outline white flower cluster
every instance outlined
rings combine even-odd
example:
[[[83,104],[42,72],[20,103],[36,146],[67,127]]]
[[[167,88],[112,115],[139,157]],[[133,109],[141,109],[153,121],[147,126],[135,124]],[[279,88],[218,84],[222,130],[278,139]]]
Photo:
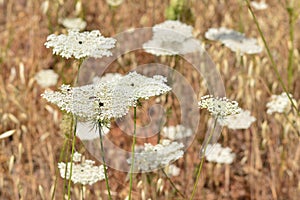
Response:
[[[56,85],[57,81],[59,77],[58,74],[56,74],[53,70],[49,69],[45,70],[42,70],[38,72],[35,76],[35,79],[40,86],[44,88],[49,87],[55,85]]]
[[[228,116],[224,118],[223,119],[218,121],[222,126],[226,126],[231,129],[247,129],[250,127],[252,123],[256,121],[256,118],[252,116],[251,115],[250,111],[246,110],[241,110],[241,112],[237,114]]]
[[[262,1],[258,2],[254,1],[251,1],[250,3],[253,8],[257,10],[264,10],[268,8],[268,4],[265,3],[267,2]]]
[[[106,0],[107,4],[109,4],[111,6],[116,7],[122,4],[124,0]]]
[[[193,31],[193,27],[182,23],[179,21],[172,20],[168,20],[160,24],[155,25],[153,28],[153,36],[151,40],[145,43],[144,43],[143,47],[145,50],[147,52],[157,56],[166,55],[172,55],[183,54],[197,51],[201,51],[201,45],[199,41],[193,38],[192,31]]]
[[[81,154],[76,152],[75,151],[73,159],[72,170],[71,180],[74,184],[79,183],[84,185],[88,184],[91,185],[98,181],[105,179],[104,170],[104,169],[103,165],[98,166],[94,166],[95,162],[96,161],[89,160],[85,160],[81,162]],[[69,162],[67,163],[62,162],[58,163],[58,169],[59,167],[61,177],[64,178],[69,179],[70,177],[71,167],[71,163]]]
[[[278,95],[273,95],[272,94],[271,99],[266,105],[268,109],[267,110],[267,114],[271,114],[270,115],[276,112],[281,113],[285,113],[289,111],[290,111],[291,107],[291,103],[286,93],[284,91],[282,94]],[[296,106],[298,104],[291,94],[289,94],[293,101]]]
[[[158,168],[163,167],[178,159],[182,157],[184,153],[182,149],[185,146],[181,143],[176,142],[172,142],[169,140],[163,140],[162,139],[161,144],[153,145],[149,143],[145,143],[144,145],[144,149],[140,152],[136,152],[135,154],[134,163],[134,167],[141,171],[149,171],[154,170]],[[131,163],[131,158],[130,157],[127,161],[130,165]]]
[[[83,19],[79,18],[63,18],[65,19],[60,19],[59,21],[65,28],[69,29],[84,30],[87,24]]]
[[[202,97],[198,103],[200,109],[206,109],[214,116],[219,117],[217,118],[222,119],[225,117],[230,115],[234,115],[240,113],[241,109],[238,105],[238,102],[229,100],[225,97],[220,98],[218,97],[214,97],[211,95],[207,95]]]
[[[188,137],[192,135],[193,133],[191,129],[183,126],[184,125],[178,124],[180,125],[173,126],[163,127],[162,132],[161,131],[162,136],[166,137],[172,140],[176,140]]]
[[[102,120],[115,118],[119,118],[127,114],[129,107],[134,106],[140,98],[147,99],[152,96],[163,94],[171,90],[171,88],[165,84],[166,79],[164,77],[157,75],[150,78],[139,74],[135,72],[132,72],[123,77],[119,76],[114,78],[110,81],[102,81],[101,79],[92,84],[79,87],[72,87],[68,85],[62,85],[59,92],[47,91],[41,96],[48,101],[56,105],[61,109],[73,114],[83,120]]]
[[[232,151],[229,147],[223,148],[222,149],[221,144],[218,143],[214,145],[208,144],[205,153],[206,159],[210,162],[214,162],[222,164],[231,164],[233,161],[235,157],[235,153],[232,153]]]
[[[94,30],[90,32],[86,31],[81,33],[77,30],[71,29],[68,31],[68,35],[63,34],[59,35],[52,34],[47,37],[47,41],[44,45],[48,48],[53,47],[53,54],[61,55],[62,57],[69,58],[73,56],[77,59],[83,58],[90,57],[100,58],[104,56],[111,56],[112,54],[110,51],[110,49],[114,48],[116,40],[112,38],[106,38],[101,35],[100,31]]]
[[[171,177],[174,176],[178,176],[180,173],[180,168],[179,168],[175,165],[171,164],[171,165],[166,166],[164,170],[165,170],[166,174]]]
[[[262,47],[257,44],[257,40],[253,38],[246,38],[245,35],[239,32],[229,29],[222,27],[220,28],[211,28],[205,33],[205,37],[210,40],[218,41],[222,42],[225,46],[229,48],[233,51],[235,52],[239,52],[241,54],[256,54],[262,52]]]

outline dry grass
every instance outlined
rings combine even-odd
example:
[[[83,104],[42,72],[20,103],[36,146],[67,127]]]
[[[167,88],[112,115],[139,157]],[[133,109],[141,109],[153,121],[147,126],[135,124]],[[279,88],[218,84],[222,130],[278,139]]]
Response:
[[[59,17],[74,16],[74,1],[68,1],[60,5],[55,1],[50,1],[48,16],[42,13],[40,7],[42,0],[4,0],[0,5],[0,98],[1,102],[0,113],[0,134],[9,130],[16,130],[13,135],[0,141],[0,199],[50,199],[55,179],[55,172],[59,156],[63,143],[63,135],[60,129],[61,115],[58,110],[41,99],[40,94],[44,91],[36,83],[33,77],[41,69],[53,69],[58,72],[63,69],[69,83],[76,72],[74,62],[52,56],[51,51],[43,46],[47,36],[51,31],[62,32],[62,28],[57,22]],[[202,199],[300,199],[300,151],[299,138],[293,128],[282,115],[267,115],[265,105],[271,95],[283,92],[273,72],[266,53],[243,57],[243,66],[239,58],[228,49],[216,43],[207,42],[206,49],[222,75],[228,97],[237,100],[243,108],[250,110],[257,120],[248,130],[242,131],[223,130],[219,142],[232,148],[237,155],[235,162],[229,166],[205,163],[196,197]],[[125,1],[115,12],[115,27],[111,22],[113,14],[104,1],[86,0],[82,3],[88,30],[99,29],[106,37],[133,27],[151,26],[164,20],[162,16],[167,5],[167,1]],[[223,1],[211,0],[213,1],[191,1],[195,22],[194,26],[200,40],[204,40],[204,33],[208,28],[224,26],[245,32],[247,36],[259,37],[256,27],[245,5],[233,0]],[[285,83],[287,82],[288,33],[289,27],[287,13],[282,3],[270,0],[268,10],[255,12]],[[186,153],[185,163],[181,159],[177,162],[183,171],[180,176],[172,179],[181,191],[189,197],[192,190],[194,169],[199,160],[198,156],[199,148],[197,139]],[[148,179],[143,175],[137,175],[134,184],[133,199],[140,199],[143,193],[153,199],[171,199],[178,198],[168,182],[164,179],[164,189],[160,192],[155,192],[157,179],[163,174],[159,173],[152,177],[152,186],[144,181],[142,186],[137,186],[138,181]],[[124,199],[129,192],[129,184],[125,181],[127,174],[110,169],[109,178],[114,199]],[[300,22],[298,18],[295,33],[295,68],[293,85],[290,91],[299,102],[300,96]],[[104,181],[86,188],[88,199],[107,198]],[[61,200],[63,182],[59,177],[58,186],[55,197]],[[79,199],[79,186],[74,186],[72,199]],[[124,138],[121,142],[130,147],[131,138]],[[140,59],[145,55],[139,54],[136,59]],[[299,125],[299,117],[294,119]],[[78,148],[82,146],[78,140]]]

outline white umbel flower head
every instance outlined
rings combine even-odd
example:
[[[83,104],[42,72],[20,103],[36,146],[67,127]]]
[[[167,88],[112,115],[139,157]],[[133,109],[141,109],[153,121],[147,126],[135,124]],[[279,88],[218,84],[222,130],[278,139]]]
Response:
[[[278,95],[273,95],[272,94],[271,99],[266,105],[268,109],[267,110],[267,114],[271,115],[272,114],[276,112],[281,113],[286,113],[290,111],[291,107],[291,103],[286,93],[284,91],[282,94]],[[298,104],[291,94],[289,94],[293,101],[296,106]]]
[[[87,22],[80,18],[63,18],[65,19],[61,19],[60,22],[64,27],[68,29],[83,30],[86,28]]]
[[[197,51],[201,52],[202,49],[199,41],[193,38],[192,31],[193,31],[193,27],[180,22],[181,21],[168,20],[160,24],[155,25],[153,28],[153,35],[152,39],[142,45],[146,52],[147,52],[157,56],[166,55],[173,55],[184,54]]]
[[[72,164],[72,171],[71,180],[74,184],[79,183],[85,185],[89,184],[90,185],[102,180],[105,179],[104,170],[104,166],[102,165],[98,166],[94,166],[95,161],[90,160],[86,160],[82,162],[77,162],[77,161]],[[57,164],[60,171],[60,174],[62,178],[70,179],[70,175],[71,163],[69,162],[67,163],[61,162]]]
[[[100,31],[94,30],[90,32],[86,31],[81,33],[77,30],[72,29],[68,31],[68,35],[63,34],[59,35],[52,34],[47,37],[47,41],[44,45],[48,48],[53,48],[53,54],[56,54],[66,58],[75,57],[73,58],[79,59],[89,57],[100,58],[104,56],[111,56],[112,54],[110,51],[110,49],[114,48],[116,40],[112,38],[106,38],[101,35]]]
[[[220,118],[218,119],[222,119],[225,117],[230,115],[234,115],[240,113],[241,109],[238,105],[238,102],[229,100],[225,97],[220,98],[218,97],[214,97],[211,95],[207,95],[202,97],[198,103],[200,109],[206,109],[214,116]]]
[[[211,28],[205,33],[205,37],[210,40],[219,41],[223,43],[226,47],[230,48],[233,52],[237,52],[241,54],[256,54],[262,52],[262,47],[257,44],[257,40],[253,38],[246,38],[244,34],[233,30],[222,27],[220,28]]]
[[[221,124],[219,125],[226,126],[230,129],[248,129],[251,125],[252,123],[256,121],[256,118],[252,116],[251,115],[250,111],[246,110],[241,110],[241,112],[237,114],[228,116],[223,119],[219,121],[217,121]]]
[[[45,70],[42,70],[38,72],[35,76],[35,79],[40,86],[44,88],[45,88],[56,85],[57,81],[59,77],[58,74],[56,74],[53,70],[49,69]]]
[[[230,48],[233,52],[237,52],[241,54],[257,54],[262,52],[263,48],[257,44],[257,40],[253,38],[246,38],[240,41],[236,40],[224,40],[223,42],[226,47]]]
[[[205,152],[206,160],[210,162],[214,162],[222,164],[231,164],[233,161],[235,157],[235,153],[232,153],[232,151],[229,147],[223,148],[222,149],[221,144],[218,143],[214,145],[208,144]]]
[[[180,139],[188,137],[192,135],[193,133],[191,129],[183,126],[184,125],[178,124],[180,125],[173,126],[163,127],[162,132],[161,131],[162,136],[166,137],[172,140],[180,140]]]
[[[246,36],[242,33],[235,31],[234,30],[223,27],[219,28],[210,28],[205,34],[205,38],[209,39],[210,40],[216,41],[233,40],[239,40],[239,41],[244,39],[245,37]]]
[[[153,145],[149,143],[145,143],[144,145],[144,149],[139,152],[135,153],[134,163],[134,167],[138,169],[140,171],[149,171],[154,170],[158,168],[163,167],[173,162],[182,157],[184,153],[182,149],[185,146],[181,143],[176,142],[172,142],[169,140],[163,140],[162,139],[161,144]],[[126,161],[130,164],[131,164],[131,158]]]
[[[168,20],[164,22],[153,26],[153,39],[155,40],[160,39],[158,40],[169,41],[184,42],[187,38],[191,38],[194,36],[192,35],[193,27],[189,25],[188,25],[176,20]]]
[[[151,78],[152,77],[147,77],[137,73],[138,72],[130,72],[130,73],[123,77],[124,78],[119,79],[118,84],[120,87],[124,87],[129,88],[129,90],[133,92],[133,96],[135,100],[136,101],[140,99],[149,99],[150,97],[157,96],[169,92],[172,88],[167,85],[166,84],[167,80],[166,77],[160,75],[156,75]]]
[[[165,84],[166,79],[163,76],[157,75],[152,78],[146,77],[135,72],[131,72],[125,76],[117,76],[110,81],[98,80],[93,84],[77,87],[72,87],[68,85],[62,85],[59,92],[49,91],[45,91],[42,95],[43,98],[52,103],[57,105],[60,109],[73,114],[83,121],[93,120],[91,121],[105,120],[109,120],[113,118],[118,118],[122,117],[128,113],[129,107],[136,106],[137,101],[140,99],[147,99],[153,96],[160,95],[171,90],[171,88]]]

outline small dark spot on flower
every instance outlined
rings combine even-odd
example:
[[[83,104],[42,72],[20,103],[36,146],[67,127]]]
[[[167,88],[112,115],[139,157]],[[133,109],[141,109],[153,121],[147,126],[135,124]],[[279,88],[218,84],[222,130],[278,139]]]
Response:
[[[100,102],[99,101],[99,105],[100,107],[104,106],[104,103]]]
[[[134,83],[131,83],[132,88],[134,85]]]
[[[84,42],[80,41],[79,40],[79,44],[82,44]]]

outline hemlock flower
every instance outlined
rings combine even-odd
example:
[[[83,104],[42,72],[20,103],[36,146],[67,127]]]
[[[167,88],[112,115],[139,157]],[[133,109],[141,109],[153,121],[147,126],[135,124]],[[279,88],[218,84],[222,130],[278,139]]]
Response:
[[[219,121],[217,121],[221,124],[219,125],[226,126],[231,129],[248,129],[251,125],[252,123],[256,121],[256,118],[252,116],[251,115],[250,111],[246,110],[241,110],[241,112],[237,114],[228,116],[223,119]]]
[[[153,96],[160,95],[171,90],[171,88],[165,84],[166,79],[162,76],[157,75],[150,78],[139,74],[135,72],[132,72],[124,76],[117,76],[110,81],[100,80],[102,79],[96,80],[93,84],[77,87],[72,87],[68,85],[62,85],[59,92],[50,91],[46,91],[41,96],[48,101],[57,105],[60,109],[73,114],[83,121],[98,121],[109,120],[113,118],[119,118],[127,114],[129,110],[129,107],[136,106],[137,101],[140,99],[147,99]]]
[[[60,19],[59,21],[65,28],[69,29],[84,30],[86,28],[87,22],[80,18],[63,18],[65,19]]]
[[[89,160],[85,160],[81,162],[77,159],[73,161],[72,167],[72,171],[71,180],[74,184],[79,183],[84,185],[88,184],[91,185],[98,181],[105,179],[104,170],[104,166],[102,165],[98,166],[94,166],[95,161]],[[62,178],[70,179],[70,176],[71,162],[66,163],[62,162],[58,163],[58,165],[60,172],[60,174]],[[81,159],[81,155],[80,154],[76,154],[77,158]]]
[[[262,47],[257,44],[257,40],[253,38],[246,38],[244,34],[233,30],[222,27],[220,28],[211,28],[205,33],[205,37],[210,40],[218,41],[222,42],[225,46],[229,48],[233,51],[235,52],[239,52],[241,54],[256,54],[262,52]]]
[[[58,74],[56,74],[53,70],[49,69],[45,70],[42,70],[38,72],[35,76],[35,79],[40,86],[44,88],[56,85],[57,81],[59,77]]]
[[[83,58],[90,57],[100,58],[104,56],[111,56],[112,54],[110,51],[110,49],[114,48],[116,40],[112,38],[106,38],[101,35],[100,31],[94,30],[90,32],[86,31],[81,33],[77,30],[71,29],[68,31],[68,35],[63,34],[59,35],[52,34],[47,37],[47,41],[45,44],[46,48],[53,47],[53,54],[56,54],[66,58],[75,57],[73,58],[79,59]]]
[[[208,144],[205,152],[206,160],[210,162],[214,162],[222,164],[231,164],[233,161],[235,157],[235,153],[232,153],[232,151],[229,147],[223,148],[222,149],[221,144],[218,143],[214,145]]]
[[[182,157],[184,153],[182,149],[184,146],[182,143],[172,142],[169,140],[163,140],[162,139],[161,144],[153,145],[149,143],[144,143],[144,148],[140,152],[136,152],[134,156],[134,167],[140,171],[149,171],[154,170],[158,168],[163,167],[178,159]],[[127,161],[130,165],[132,161],[130,157]]]
[[[175,55],[188,53],[202,50],[201,45],[199,41],[193,38],[192,31],[193,31],[193,27],[180,22],[181,21],[168,20],[160,24],[155,25],[152,29],[153,31],[153,35],[152,39],[142,45],[146,52],[147,52],[157,56],[164,55]]]
[[[165,137],[166,137],[172,140],[176,140],[191,136],[193,133],[191,129],[189,128],[184,127],[183,125],[179,124],[180,125],[173,126],[163,127],[161,134]]]
[[[273,95],[272,94],[271,99],[266,105],[268,109],[267,110],[267,114],[271,115],[272,114],[276,112],[281,113],[286,113],[290,111],[291,107],[292,106],[290,101],[286,93],[284,91],[282,94],[278,95]],[[293,101],[296,106],[298,104],[291,94],[289,94]]]
[[[198,103],[200,109],[206,109],[214,116],[219,118],[217,119],[224,119],[224,117],[237,114],[241,112],[241,108],[239,108],[238,103],[238,102],[229,100],[225,97],[220,97],[222,98],[216,97],[211,96],[213,95],[207,95],[202,97]]]

